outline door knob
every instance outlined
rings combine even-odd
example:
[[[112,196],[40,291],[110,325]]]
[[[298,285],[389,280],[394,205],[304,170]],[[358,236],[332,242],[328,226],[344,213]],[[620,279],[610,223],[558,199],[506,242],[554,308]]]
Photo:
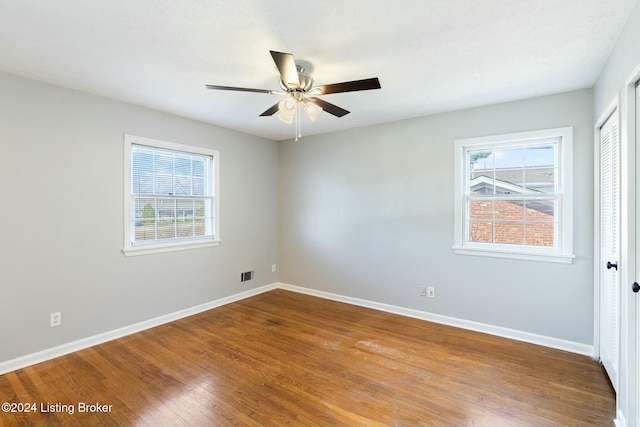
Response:
[[[617,262],[613,263],[609,261],[608,261],[606,265],[607,270],[608,269],[615,268],[617,271],[618,269],[618,264]]]
[[[632,284],[632,290],[634,293],[638,293],[640,290],[640,286],[637,281]]]

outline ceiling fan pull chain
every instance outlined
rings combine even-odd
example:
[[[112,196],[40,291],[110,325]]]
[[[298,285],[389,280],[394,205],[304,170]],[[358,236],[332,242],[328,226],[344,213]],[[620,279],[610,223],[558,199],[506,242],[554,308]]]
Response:
[[[296,102],[295,121],[295,133],[296,131],[295,142],[297,142],[301,137],[301,132],[300,125],[301,127],[300,118],[300,110],[301,106],[299,102]]]
[[[298,138],[301,138],[301,120],[302,108],[302,104],[300,103],[298,103]]]

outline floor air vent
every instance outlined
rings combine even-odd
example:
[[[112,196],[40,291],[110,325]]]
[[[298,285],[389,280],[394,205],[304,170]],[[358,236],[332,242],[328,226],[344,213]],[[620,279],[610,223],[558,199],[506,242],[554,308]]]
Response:
[[[246,282],[254,279],[254,271],[252,270],[250,271],[242,272],[241,275],[241,284],[242,282]]]

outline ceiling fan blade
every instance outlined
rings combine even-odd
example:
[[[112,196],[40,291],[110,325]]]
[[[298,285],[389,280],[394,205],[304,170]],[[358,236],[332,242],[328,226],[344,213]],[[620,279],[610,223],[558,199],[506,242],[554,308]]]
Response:
[[[270,116],[276,113],[279,109],[279,102],[278,102],[268,109],[261,114],[259,115],[262,116]]]
[[[300,87],[300,83],[296,66],[293,55],[288,53],[284,53],[275,51],[270,51],[272,57],[280,73],[282,82],[287,86]]]
[[[380,89],[381,87],[380,83],[378,78],[368,78],[370,79],[365,79],[353,81],[338,83],[320,86],[318,86],[314,89],[320,89],[322,94],[327,94],[357,91],[376,89]]]
[[[325,111],[337,117],[341,117],[345,115],[350,113],[350,112],[335,105],[316,97],[309,98]]]
[[[226,86],[212,85],[207,84],[206,87],[207,89],[222,90],[234,91],[249,92],[265,93],[272,94],[277,92],[277,91],[262,89],[245,88],[237,87]]]

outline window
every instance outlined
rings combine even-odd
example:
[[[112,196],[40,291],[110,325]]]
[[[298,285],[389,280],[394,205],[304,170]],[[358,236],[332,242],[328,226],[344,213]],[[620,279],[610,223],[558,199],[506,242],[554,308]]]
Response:
[[[455,173],[456,185],[455,214],[456,218],[454,251],[459,254],[487,256],[570,263],[574,257],[572,252],[572,150],[573,129],[563,128],[477,138],[455,140]]]
[[[125,226],[123,252],[127,255],[136,255],[214,245],[219,244],[219,234],[218,211],[219,201],[217,195],[219,153],[213,150],[128,135],[125,135]]]

